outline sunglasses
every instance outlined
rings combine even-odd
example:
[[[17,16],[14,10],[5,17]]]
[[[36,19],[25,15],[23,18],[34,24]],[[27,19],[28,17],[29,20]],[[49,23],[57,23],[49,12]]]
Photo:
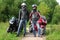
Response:
[[[22,7],[26,7],[25,4],[24,6],[20,6]]]

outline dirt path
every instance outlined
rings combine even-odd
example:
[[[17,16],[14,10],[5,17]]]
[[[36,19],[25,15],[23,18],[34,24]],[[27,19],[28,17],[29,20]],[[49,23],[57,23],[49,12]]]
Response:
[[[28,32],[26,36],[21,39],[24,40],[46,40],[46,37],[45,36],[41,37],[37,37],[39,36],[37,34],[35,38],[33,34],[34,33],[30,33]]]
[[[29,34],[27,34],[26,37],[23,37],[22,40],[46,40],[45,36],[41,37],[36,37],[38,36],[34,37],[35,36],[31,33]]]

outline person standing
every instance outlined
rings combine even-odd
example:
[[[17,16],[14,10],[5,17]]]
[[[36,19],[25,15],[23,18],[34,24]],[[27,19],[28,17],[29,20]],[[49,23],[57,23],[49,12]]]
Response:
[[[34,37],[36,37],[36,31],[34,27],[34,25],[37,25],[37,21],[40,17],[40,14],[37,9],[37,5],[35,4],[32,5],[33,10],[31,12],[29,17],[31,22],[32,22],[32,25]],[[40,33],[40,29],[38,29],[38,37]]]
[[[19,25],[17,33],[17,36],[19,36],[22,26],[23,24],[24,32],[24,37],[26,34],[26,23],[29,16],[29,14],[26,7],[26,3],[22,3],[21,5],[21,9],[19,11],[19,22],[20,20]]]

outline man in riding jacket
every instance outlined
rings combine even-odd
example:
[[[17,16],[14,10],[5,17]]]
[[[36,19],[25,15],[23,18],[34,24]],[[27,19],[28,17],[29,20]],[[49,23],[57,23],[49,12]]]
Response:
[[[19,27],[18,27],[17,36],[19,36],[22,27],[24,28],[24,37],[26,33],[26,23],[29,16],[29,14],[26,8],[26,3],[23,3],[21,4],[21,9],[19,10],[19,20],[20,22],[19,22]],[[23,26],[22,26],[23,25]]]
[[[40,17],[40,13],[37,9],[37,5],[35,4],[32,5],[33,10],[31,12],[29,17],[30,19],[31,22],[32,20],[32,25],[34,37],[36,37],[36,31],[34,27],[34,25],[37,25],[37,21]],[[40,34],[40,28],[38,28],[38,37]]]

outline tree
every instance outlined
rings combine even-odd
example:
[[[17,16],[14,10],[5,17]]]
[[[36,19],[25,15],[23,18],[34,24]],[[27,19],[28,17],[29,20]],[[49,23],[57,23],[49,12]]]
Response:
[[[60,5],[57,5],[55,8],[52,21],[53,24],[57,24],[60,23]]]
[[[39,6],[38,7],[39,12],[40,10],[41,15],[47,16],[48,12],[50,12],[50,8],[48,6],[45,2],[40,2]]]
[[[0,0],[0,15],[1,13],[0,18],[2,20],[6,21],[5,20],[10,18],[12,16],[18,17],[19,10],[21,7],[21,3],[25,2],[27,5],[28,10],[30,11],[32,8],[32,4],[37,4],[38,6],[39,2],[38,0]],[[3,18],[4,19],[2,19],[2,18]]]
[[[38,4],[36,5],[38,6],[40,2],[37,0],[26,0],[26,3],[29,11],[33,10],[32,9],[32,5],[34,4]]]
[[[51,10],[50,11],[48,15],[47,14],[48,18],[48,19],[49,24],[52,20],[52,17],[54,12],[55,6],[58,5],[57,1],[55,0],[41,0],[44,2],[48,5]]]

